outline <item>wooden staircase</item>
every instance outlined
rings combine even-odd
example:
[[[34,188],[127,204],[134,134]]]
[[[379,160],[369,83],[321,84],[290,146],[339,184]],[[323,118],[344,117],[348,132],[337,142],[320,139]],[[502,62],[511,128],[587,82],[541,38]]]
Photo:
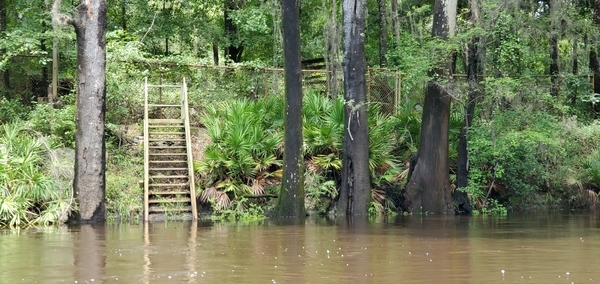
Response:
[[[150,85],[145,79],[144,136],[144,220],[148,221],[152,215],[159,215],[182,216],[190,213],[193,219],[197,220],[197,213],[192,162],[191,140],[187,96],[187,86],[184,78],[182,85]]]

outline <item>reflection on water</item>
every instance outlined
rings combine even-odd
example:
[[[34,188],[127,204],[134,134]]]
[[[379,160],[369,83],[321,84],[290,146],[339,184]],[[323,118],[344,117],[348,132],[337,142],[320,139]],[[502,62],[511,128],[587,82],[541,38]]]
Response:
[[[431,216],[424,217],[414,216],[372,220],[363,218],[345,219],[270,220],[251,224],[215,224],[204,222],[176,222],[124,225],[84,225],[76,227],[56,227],[15,230],[0,230],[0,283],[392,283],[587,283],[600,283],[600,271],[596,263],[600,258],[600,225],[596,215],[546,215],[542,216],[511,216],[502,219],[481,217]]]

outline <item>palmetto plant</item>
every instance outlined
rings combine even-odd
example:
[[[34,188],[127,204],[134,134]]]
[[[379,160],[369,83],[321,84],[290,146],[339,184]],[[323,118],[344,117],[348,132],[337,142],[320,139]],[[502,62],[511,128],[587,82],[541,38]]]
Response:
[[[590,183],[594,185],[595,187],[600,189],[600,151],[595,151],[594,153],[589,156],[585,161],[584,159],[583,168],[584,168],[586,172],[586,176]]]
[[[275,96],[261,100],[255,101],[243,100],[226,102],[206,109],[202,122],[206,127],[208,135],[212,137],[212,142],[205,150],[204,159],[195,163],[195,171],[200,174],[200,182],[205,189],[200,192],[200,200],[209,201],[217,211],[230,209],[232,202],[249,195],[264,195],[266,186],[278,183],[277,175],[281,171],[283,148],[283,99]],[[324,213],[336,196],[341,172],[344,130],[344,103],[342,99],[332,100],[318,93],[308,92],[303,98],[303,133],[306,164],[305,183],[309,208]],[[391,117],[379,113],[379,105],[369,104],[370,149],[370,157],[369,161],[374,189],[389,184],[399,175],[400,171],[393,153],[396,142],[393,138],[394,123]]]
[[[52,223],[64,221],[72,205],[70,191],[62,188],[58,180],[52,178],[48,160],[53,161],[52,152],[45,138],[36,136],[31,133],[20,124],[5,124],[0,131],[0,225],[18,226],[31,223]]]
[[[211,201],[215,209],[223,210],[228,208],[230,200],[247,195],[256,195],[264,193],[265,180],[270,178],[271,172],[281,167],[281,162],[283,135],[281,128],[283,124],[283,101],[275,97],[257,101],[240,100],[225,102],[215,107],[208,108],[201,121],[207,128],[207,132],[212,138],[212,143],[205,149],[205,159],[195,164],[195,170],[200,173],[202,182],[207,189],[200,192],[201,201]]]

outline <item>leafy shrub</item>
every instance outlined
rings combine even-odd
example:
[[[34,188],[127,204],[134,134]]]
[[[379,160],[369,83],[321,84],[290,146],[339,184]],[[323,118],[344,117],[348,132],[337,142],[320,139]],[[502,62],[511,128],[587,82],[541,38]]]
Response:
[[[51,173],[54,169],[56,158],[52,153],[45,138],[34,135],[20,124],[5,124],[0,131],[0,225],[18,226],[33,223],[54,223],[65,221],[69,212],[74,208],[72,193],[69,187],[69,183],[62,183],[57,179],[53,179]]]
[[[130,220],[135,219],[141,215],[143,210],[143,189],[140,185],[139,182],[143,176],[143,152],[140,148],[127,151],[123,149],[118,149],[110,153],[107,158],[106,183],[106,195],[108,218],[115,220]]]
[[[469,178],[469,188],[463,189],[470,194],[476,208],[480,208],[481,204],[474,201],[484,199],[490,186],[496,195],[500,196],[500,201],[506,201],[509,208],[516,209],[530,208],[539,204],[538,194],[546,193],[553,195],[559,194],[562,183],[559,172],[566,155],[563,142],[559,137],[560,126],[554,118],[546,114],[510,110],[497,116],[493,123],[480,125],[472,128],[470,133],[469,154],[470,169]]]
[[[0,98],[0,123],[5,124],[3,123],[8,123],[13,121],[25,119],[30,110],[29,108],[25,106],[17,100],[5,99]]]
[[[583,168],[585,171],[585,175],[587,180],[596,187],[600,189],[600,151],[595,151],[595,153],[592,153],[588,158],[584,160],[583,164]]]
[[[29,116],[29,122],[32,128],[47,136],[51,136],[59,146],[73,148],[75,147],[75,136],[76,132],[75,115],[75,105],[66,105],[60,109],[56,109],[47,104],[37,104]]]

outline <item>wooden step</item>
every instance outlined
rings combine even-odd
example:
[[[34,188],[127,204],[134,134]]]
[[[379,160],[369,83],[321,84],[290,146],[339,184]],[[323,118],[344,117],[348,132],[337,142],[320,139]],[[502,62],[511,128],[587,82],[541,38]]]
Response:
[[[176,167],[178,168],[149,168],[149,171],[181,171],[188,170],[188,168]]]
[[[188,191],[153,191],[149,192],[149,195],[188,195],[191,193]]]
[[[153,85],[149,84],[145,86],[148,86],[146,87],[153,88],[180,88],[183,86],[181,85],[162,85],[164,84],[157,85]]]
[[[179,104],[148,104],[148,107],[181,107],[181,105]]]
[[[149,184],[148,186],[153,187],[181,187],[188,186],[188,183],[158,183],[154,184],[150,183]]]
[[[168,132],[157,132],[151,131],[150,130],[149,135],[185,135],[185,132],[181,131],[180,133],[180,131],[174,132],[176,131]]]
[[[149,149],[185,149],[188,147],[184,146],[175,146],[161,145],[159,146],[149,146]]]
[[[150,176],[151,179],[179,179],[188,178],[188,176],[186,175],[157,175],[155,176]]]
[[[147,201],[151,204],[162,203],[178,203],[191,202],[191,198],[187,197],[189,198],[173,198],[157,199]]]
[[[169,161],[150,161],[151,164],[172,164],[187,163],[187,161],[175,161],[171,160]]]
[[[185,120],[181,119],[148,119],[149,128],[150,127],[154,127],[149,124],[183,124]]]
[[[149,130],[150,128],[154,129],[163,128],[182,129],[184,128],[184,125],[180,124],[182,125],[176,124],[178,125],[168,125],[160,124],[156,124],[154,125],[150,125],[148,126]]]
[[[187,153],[149,153],[150,156],[180,156],[184,155],[182,156],[187,156]]]
[[[181,207],[168,208],[162,207],[149,207],[149,212],[157,213],[160,212],[182,212],[184,211],[191,212],[192,210],[191,206],[185,206]]]
[[[177,138],[149,138],[148,141],[151,142],[185,142],[186,140],[187,139]]]

